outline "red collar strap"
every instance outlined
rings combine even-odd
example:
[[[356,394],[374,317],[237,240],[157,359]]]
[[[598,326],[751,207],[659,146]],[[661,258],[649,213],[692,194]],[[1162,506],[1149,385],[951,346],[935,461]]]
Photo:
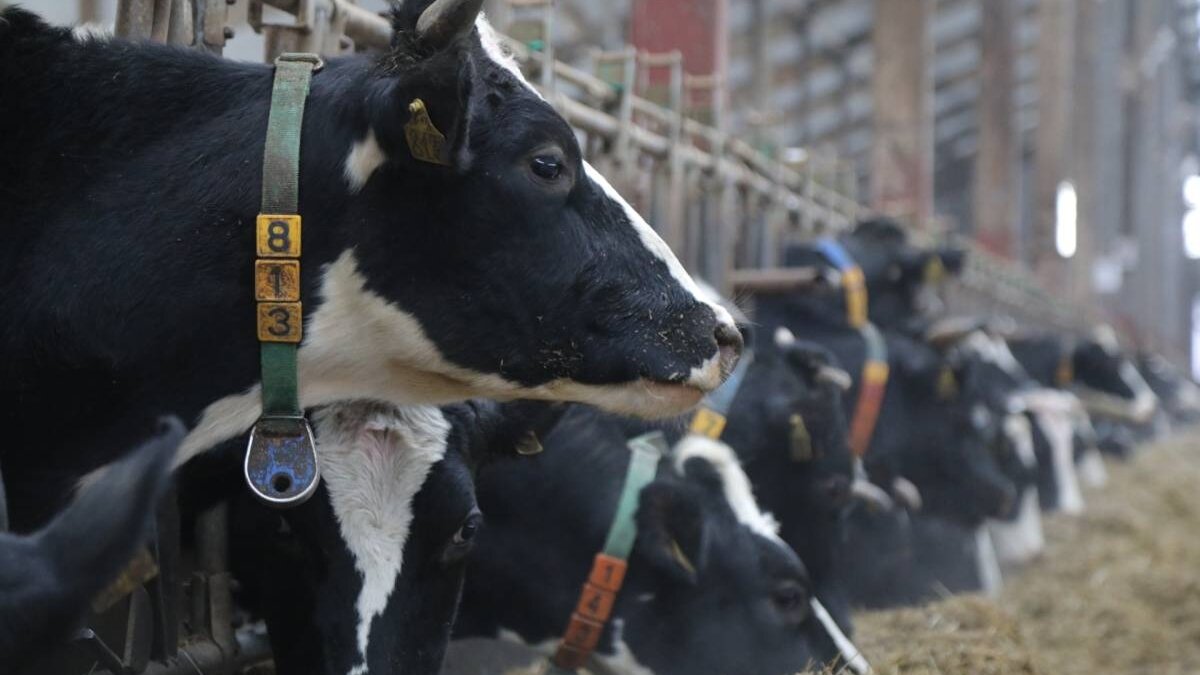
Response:
[[[850,427],[849,442],[851,451],[854,457],[861,458],[867,453],[879,416],[890,373],[886,344],[877,328],[872,323],[867,323],[859,330],[866,344],[866,357],[860,377],[859,392]]]

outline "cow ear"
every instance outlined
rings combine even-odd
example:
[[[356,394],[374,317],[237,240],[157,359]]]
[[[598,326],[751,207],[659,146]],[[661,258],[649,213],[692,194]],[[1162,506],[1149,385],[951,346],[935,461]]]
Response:
[[[482,0],[417,0],[403,3],[392,11],[394,33],[391,53],[381,62],[380,77],[371,89],[367,104],[369,125],[381,150],[389,159],[414,170],[444,167],[462,171],[470,165],[468,146],[474,84],[476,72],[468,38],[474,27]]]
[[[503,457],[536,455],[542,453],[542,439],[553,427],[567,409],[566,405],[539,401],[516,401],[501,403],[489,400],[472,400],[465,403],[447,407],[443,410],[462,430],[468,456],[473,463],[480,464]]]
[[[638,528],[637,549],[649,568],[666,581],[677,584],[694,585],[706,563],[709,536],[706,529],[703,509],[697,492],[682,485],[657,482],[642,489],[636,520]]]

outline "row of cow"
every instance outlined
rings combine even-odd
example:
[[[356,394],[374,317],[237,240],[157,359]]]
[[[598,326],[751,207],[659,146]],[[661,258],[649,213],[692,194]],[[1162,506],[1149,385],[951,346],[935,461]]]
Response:
[[[899,323],[871,309],[887,347],[890,375],[875,426],[862,456],[852,453],[850,421],[856,414],[866,353],[862,333],[847,320],[845,287],[817,244],[791,249],[803,264],[825,264],[821,286],[753,297],[754,321],[729,304],[748,338],[743,369],[718,441],[690,431],[687,417],[648,422],[571,404],[475,401],[440,408],[353,401],[322,407],[314,415],[325,480],[312,501],[286,512],[265,508],[238,484],[242,443],[232,443],[184,467],[179,478],[183,491],[231,502],[232,559],[245,611],[267,623],[277,672],[437,672],[450,637],[501,637],[553,653],[573,611],[592,557],[601,548],[625,481],[629,439],[659,430],[672,446],[639,494],[634,545],[626,579],[591,660],[605,672],[784,674],[820,664],[862,673],[870,669],[851,641],[850,608],[914,603],[950,591],[995,591],[1008,570],[1040,553],[1042,511],[1083,509],[1081,485],[1103,482],[1102,453],[1125,456],[1140,433],[1160,433],[1164,420],[1188,422],[1200,417],[1194,386],[1158,357],[1129,361],[1103,332],[1089,338],[1003,336],[985,321],[928,319],[931,264],[954,270],[957,253],[916,249],[890,222],[868,222],[841,238],[838,246],[854,259],[878,261],[863,269],[869,298],[892,297]],[[137,522],[162,474],[162,438],[114,469],[137,463],[141,487],[123,515],[93,509],[92,524]],[[105,489],[106,478],[91,487],[51,530],[83,536],[70,515]],[[132,534],[99,539],[127,552]],[[121,557],[105,553],[110,575]]]
[[[962,267],[961,252],[914,247],[894,223],[872,220],[837,239],[790,247],[786,264],[813,268],[815,286],[741,299],[749,313],[693,281],[640,216],[583,159],[571,129],[522,77],[472,0],[406,0],[392,13],[396,34],[390,55],[331,60],[314,76],[305,117],[299,183],[305,235],[305,337],[299,349],[300,399],[313,421],[323,481],[310,501],[281,512],[250,497],[241,480],[244,433],[261,412],[250,276],[261,142],[271,91],[271,69],[160,46],[77,36],[15,8],[0,13],[0,125],[22,133],[0,135],[0,182],[8,205],[0,220],[0,413],[11,440],[0,452],[10,526],[19,533],[0,539],[0,589],[0,632],[4,672],[70,673],[71,650],[56,648],[88,602],[139,548],[168,480],[175,484],[186,530],[212,504],[228,503],[229,558],[246,627],[265,623],[277,673],[437,673],[452,637],[491,637],[519,641],[554,657],[552,668],[664,674],[784,674],[823,664],[861,674],[871,669],[852,641],[851,607],[914,602],[950,590],[995,589],[1009,566],[1038,555],[1042,509],[1081,510],[1081,484],[1103,480],[1101,453],[1124,454],[1162,412],[1185,421],[1200,412],[1195,387],[1158,358],[1135,365],[1110,336],[1019,336],[993,321],[939,318],[936,279]],[[435,163],[404,144],[411,102],[419,96],[444,139]],[[595,556],[625,537],[622,578],[609,593],[587,595]],[[631,445],[655,438],[645,467]],[[154,423],[164,427],[154,441],[136,446]]]

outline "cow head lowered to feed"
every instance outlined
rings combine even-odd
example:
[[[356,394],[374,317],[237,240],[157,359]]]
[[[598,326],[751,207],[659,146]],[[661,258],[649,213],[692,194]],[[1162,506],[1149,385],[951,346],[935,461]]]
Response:
[[[301,131],[298,206],[304,221],[301,279],[304,321],[298,356],[300,403],[305,407],[364,397],[403,405],[450,402],[476,396],[580,401],[650,417],[679,413],[721,383],[741,348],[741,338],[726,311],[700,298],[689,276],[649,225],[585,162],[570,126],[522,78],[479,13],[479,0],[408,0],[395,8],[393,48],[382,58],[359,55],[329,60],[312,78]],[[79,462],[81,473],[119,452],[140,422],[169,409],[197,423],[180,450],[184,459],[245,431],[259,415],[259,353],[254,338],[254,229],[261,199],[262,152],[272,89],[272,68],[151,44],[75,37],[16,7],[0,13],[0,125],[21,131],[0,137],[0,180],[9,195],[0,222],[0,268],[7,270],[0,319],[13,329],[0,347],[0,394],[20,440],[32,443],[56,415],[73,414],[74,427],[93,431],[95,456]],[[69,457],[72,439],[65,437],[42,456]]]

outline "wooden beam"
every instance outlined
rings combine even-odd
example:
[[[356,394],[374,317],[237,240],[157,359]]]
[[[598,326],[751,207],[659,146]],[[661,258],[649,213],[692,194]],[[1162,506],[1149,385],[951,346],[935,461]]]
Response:
[[[986,250],[1006,258],[1015,258],[1019,237],[1018,178],[1020,154],[1013,95],[1015,87],[1015,57],[1014,36],[1018,9],[1010,2],[982,2],[982,60],[980,72],[981,88],[977,116],[979,131],[979,149],[975,161],[973,196],[973,216],[977,240]]]
[[[919,227],[929,221],[932,215],[933,116],[932,111],[933,91],[930,64],[932,49],[929,26],[932,4],[930,0],[909,0],[902,2],[893,0],[877,2],[873,31],[874,61],[872,88],[875,129],[871,158],[871,205],[877,212],[899,218]]]

